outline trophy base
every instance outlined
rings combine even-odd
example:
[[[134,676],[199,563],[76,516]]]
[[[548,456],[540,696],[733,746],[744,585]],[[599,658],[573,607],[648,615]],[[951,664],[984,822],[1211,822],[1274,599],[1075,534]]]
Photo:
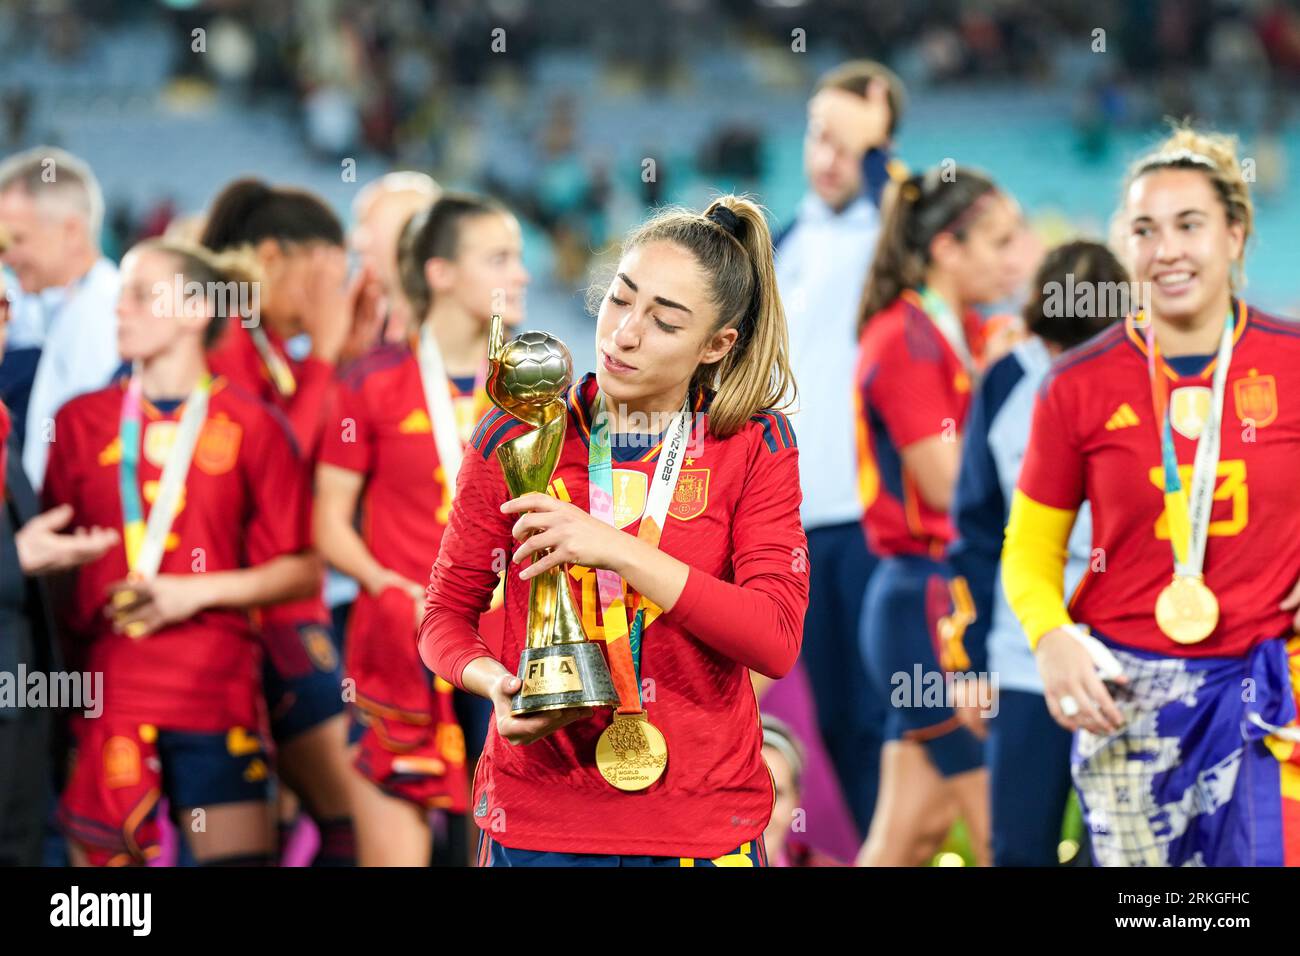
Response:
[[[524,648],[517,673],[523,685],[512,701],[511,714],[515,716],[566,708],[616,706],[619,702],[607,665],[598,646],[590,641],[537,648]]]

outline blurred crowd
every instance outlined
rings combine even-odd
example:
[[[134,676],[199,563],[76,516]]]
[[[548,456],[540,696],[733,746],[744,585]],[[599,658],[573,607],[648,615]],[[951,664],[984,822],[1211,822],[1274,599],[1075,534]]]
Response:
[[[297,126],[309,156],[332,163],[362,154],[504,196],[551,240],[554,278],[570,289],[582,283],[590,257],[607,243],[620,200],[640,209],[679,197],[682,175],[618,176],[610,169],[610,146],[597,149],[582,127],[588,118],[568,90],[549,93],[540,107],[531,95],[548,63],[565,56],[593,63],[602,88],[583,92],[651,100],[661,93],[707,88],[712,48],[758,58],[797,44],[824,59],[828,35],[838,53],[868,56],[891,64],[916,94],[982,82],[1071,88],[1077,153],[1086,160],[1107,157],[1117,130],[1152,126],[1164,116],[1200,117],[1258,130],[1262,166],[1281,169],[1287,96],[1300,80],[1300,11],[1284,0],[1154,0],[1036,3],[1029,0],[951,0],[945,3],[821,0],[802,3],[686,2],[615,10],[595,2],[470,2],[331,0],[309,3],[198,2],[127,0],[107,6],[82,0],[47,0],[41,3],[0,2],[0,51],[43,49],[53,64],[73,64],[90,55],[97,36],[126,24],[151,23],[174,37],[163,52],[173,89],[213,91],[251,109],[278,108]],[[617,143],[621,147],[674,149],[693,171],[741,189],[758,189],[770,169],[776,131],[725,120],[696,143]],[[159,234],[180,211],[165,193],[143,205],[109,194],[106,246],[119,252],[140,237]],[[37,77],[9,75],[0,85],[0,116],[10,149],[52,137],[31,125]],[[475,102],[484,91],[506,107],[512,137],[536,157],[523,167],[494,153]],[[798,89],[810,82],[811,65],[793,73],[774,70],[762,82]],[[200,42],[204,56],[186,55]]]

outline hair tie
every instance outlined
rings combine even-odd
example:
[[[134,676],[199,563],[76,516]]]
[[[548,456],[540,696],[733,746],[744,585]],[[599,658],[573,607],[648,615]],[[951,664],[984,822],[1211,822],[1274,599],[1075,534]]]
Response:
[[[912,203],[916,202],[920,196],[920,189],[915,183],[910,181],[902,184],[900,188],[901,197],[906,201]]]
[[[739,219],[731,209],[724,205],[719,204],[704,215],[706,219],[716,224],[732,236],[738,239]]]

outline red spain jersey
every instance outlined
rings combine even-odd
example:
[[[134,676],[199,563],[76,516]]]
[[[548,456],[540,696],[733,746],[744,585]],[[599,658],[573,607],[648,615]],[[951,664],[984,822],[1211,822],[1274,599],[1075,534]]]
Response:
[[[962,361],[922,308],[919,297],[909,290],[868,321],[860,340],[855,393],[860,496],[864,506],[864,526],[871,551],[880,556],[919,554],[939,558],[955,534],[947,513],[931,508],[921,497],[914,479],[902,465],[901,450],[914,443],[938,435],[959,443],[971,400],[972,382]],[[972,311],[964,317],[968,343],[980,342],[979,319]]]
[[[188,574],[237,570],[309,547],[307,474],[282,417],[220,376],[213,381],[207,418],[200,434],[158,573]],[[138,640],[114,633],[104,612],[108,588],[129,573],[122,543],[78,571],[72,602],[60,609],[73,640],[88,641],[86,668],[104,672],[105,707],[115,714],[172,729],[221,731],[232,725],[257,726],[260,654],[245,610],[213,608]],[[71,400],[57,414],[44,494],[46,507],[67,503],[74,509],[73,527],[123,527],[119,482],[121,408],[126,385],[124,381]],[[164,413],[147,401],[143,402],[139,479],[146,516],[158,492],[162,469],[183,409]]]
[[[665,774],[645,792],[616,791],[600,776],[595,763],[596,740],[611,720],[608,708],[527,746],[511,746],[491,727],[474,781],[474,818],[498,843],[515,848],[583,853],[716,857],[761,834],[769,819],[775,794],[762,756],[758,711],[746,664],[777,677],[794,664],[808,600],[807,550],[799,515],[800,489],[794,436],[784,414],[763,412],[725,440],[707,434],[707,407],[698,395],[696,422],[661,537],[661,549],[691,566],[686,586],[670,613],[649,607],[640,666],[648,718],[665,734],[669,754]],[[501,444],[527,432],[527,426],[497,410],[479,425],[459,478],[456,503],[429,585],[429,603],[421,633],[423,656],[444,677],[459,685],[467,662],[490,652],[473,627],[497,583],[494,561],[518,547],[510,532],[516,516],[501,514],[500,505],[510,498],[495,451]],[[555,495],[587,509],[590,408],[598,387],[590,374],[570,389],[565,444],[551,484]],[[615,525],[630,535],[638,531],[660,445],[615,443],[612,475]],[[506,575],[504,646],[497,659],[514,673],[524,644],[529,587],[512,564]],[[569,582],[590,639],[602,640],[594,571],[573,567]]]
[[[414,581],[425,581],[432,556],[436,554],[450,509],[416,355],[405,343],[379,346],[342,371],[335,393],[335,402],[323,435],[319,461],[366,476],[366,483],[362,501],[362,536],[378,563]],[[458,419],[470,422],[478,419],[469,409],[477,407],[481,413],[491,406],[485,394],[473,395],[451,383]]]
[[[361,503],[361,537],[378,563],[416,583],[425,581],[443,535],[450,509],[416,355],[405,343],[377,347],[344,371],[336,390],[334,407],[322,438],[320,461],[365,476]],[[431,706],[430,676],[418,657],[414,606],[396,594],[369,595],[359,594],[346,644],[346,673],[356,681],[359,705],[395,719],[415,720]],[[452,383],[454,407],[467,419],[473,412],[460,412],[465,406],[490,407],[485,394],[475,396]]]
[[[1071,616],[1119,644],[1173,656],[1240,656],[1259,642],[1289,633],[1291,614],[1278,606],[1300,575],[1300,366],[1300,327],[1234,303],[1239,315],[1223,406],[1222,443],[1205,554],[1204,579],[1220,603],[1220,624],[1205,642],[1177,645],[1159,631],[1153,615],[1157,596],[1173,575],[1173,560],[1163,496],[1163,472],[1143,335],[1130,321],[1117,325],[1060,357],[1038,395],[1030,440],[1017,487],[1040,504],[1067,510],[1091,502],[1094,558],[1069,603]],[[1209,413],[1213,360],[1197,374],[1181,375],[1162,359],[1159,371],[1169,381],[1171,424],[1184,489],[1190,485],[1197,436]]]
[[[256,348],[249,330],[237,321],[231,321],[218,342],[208,351],[207,360],[213,374],[224,376],[241,388],[280,410],[288,420],[303,457],[310,461],[315,457],[323,425],[323,407],[333,381],[334,369],[328,362],[310,356],[300,361],[290,357],[282,340],[263,325],[271,349],[284,361],[294,377],[295,385],[292,394],[285,395],[275,386],[269,370]]]
[[[296,443],[309,471],[318,450],[327,393],[333,381],[333,367],[320,359],[310,358],[300,362],[289,357],[282,340],[266,329],[269,346],[280,356],[294,376],[295,388],[291,395],[284,395],[276,386],[247,329],[237,320],[228,324],[220,340],[208,353],[208,363],[214,375],[221,375],[242,389],[281,411],[291,426]],[[260,615],[266,621],[294,625],[305,622],[329,623],[330,617],[321,594],[314,597],[262,609]]]

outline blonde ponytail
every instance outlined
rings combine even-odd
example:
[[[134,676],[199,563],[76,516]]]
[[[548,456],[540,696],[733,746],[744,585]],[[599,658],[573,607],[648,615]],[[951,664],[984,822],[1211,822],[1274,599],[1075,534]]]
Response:
[[[797,388],[789,362],[789,342],[787,321],[777,284],[771,233],[761,208],[744,198],[728,195],[717,199],[704,213],[706,220],[719,206],[728,209],[736,218],[738,225],[735,238],[745,251],[753,276],[751,301],[740,325],[742,337],[715,367],[716,392],[708,413],[713,430],[720,435],[732,434],[740,429],[752,416],[765,409],[783,410],[790,407],[797,397]],[[725,321],[721,328],[733,327]]]
[[[733,327],[739,332],[734,346],[718,363],[697,367],[691,387],[706,387],[716,391],[709,412],[709,429],[720,438],[739,432],[754,414],[766,409],[783,410],[791,407],[798,393],[790,367],[787,322],[777,287],[771,234],[761,207],[744,197],[726,195],[718,198],[701,214],[678,208],[665,209],[634,231],[624,243],[623,253],[649,242],[663,241],[675,243],[690,252],[711,280],[711,298],[720,315],[713,334]]]

